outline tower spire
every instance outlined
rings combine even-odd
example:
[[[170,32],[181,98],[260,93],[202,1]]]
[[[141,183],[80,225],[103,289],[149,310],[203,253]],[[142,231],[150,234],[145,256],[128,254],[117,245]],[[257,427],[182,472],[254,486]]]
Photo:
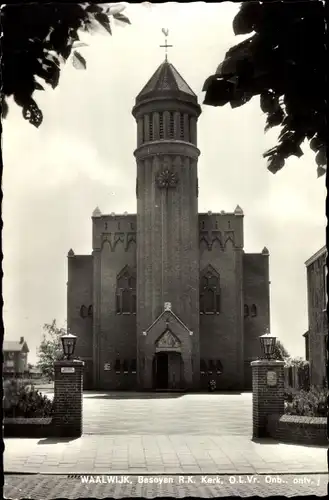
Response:
[[[173,45],[168,45],[167,43],[167,39],[169,34],[169,30],[164,28],[162,28],[162,33],[164,34],[165,38],[165,43],[164,45],[160,45],[161,48],[165,48],[165,62],[169,61],[168,60],[168,56],[167,58],[168,52],[168,48],[173,47]]]

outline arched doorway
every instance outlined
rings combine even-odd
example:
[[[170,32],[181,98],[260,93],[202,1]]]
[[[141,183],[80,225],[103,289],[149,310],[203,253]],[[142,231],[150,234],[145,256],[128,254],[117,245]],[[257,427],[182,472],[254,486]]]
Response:
[[[155,389],[168,389],[169,362],[168,352],[159,352],[154,355],[153,361],[153,385]]]
[[[153,388],[157,390],[179,390],[184,389],[184,364],[180,352],[172,351],[161,351],[155,353],[153,360]]]

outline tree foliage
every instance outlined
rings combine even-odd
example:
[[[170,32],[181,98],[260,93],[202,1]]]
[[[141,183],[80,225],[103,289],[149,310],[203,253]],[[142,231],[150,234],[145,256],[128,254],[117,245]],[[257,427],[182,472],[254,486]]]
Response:
[[[213,106],[222,106],[228,103],[234,108],[243,105],[259,94],[261,111],[266,114],[266,131],[276,126],[282,126],[277,145],[263,154],[268,160],[268,169],[274,174],[283,167],[287,158],[292,155],[299,157],[303,155],[301,147],[304,140],[308,140],[311,148],[316,154],[318,177],[326,172],[326,120],[325,116],[326,84],[326,32],[324,2],[291,0],[267,2],[253,1],[243,3],[233,21],[233,29],[236,36],[252,33],[250,37],[228,50],[223,61],[218,67],[217,72],[205,81],[203,89],[206,93],[204,103]]]
[[[281,341],[277,339],[275,345],[273,357],[274,359],[282,361],[288,358],[289,358],[289,353],[281,342]]]
[[[80,4],[72,3],[23,3],[19,5],[5,5],[1,7],[0,20],[3,33],[1,52],[1,106],[2,116],[6,117],[8,110],[7,98],[12,96],[14,100],[22,109],[23,117],[36,127],[41,125],[43,118],[42,112],[34,98],[35,91],[44,91],[47,85],[56,89],[60,79],[61,64],[67,61],[68,57],[73,56],[73,63],[76,68],[86,68],[86,60],[75,48],[85,44],[80,42],[80,33],[85,32],[93,33],[101,27],[111,34],[111,23],[112,19],[120,23],[130,23],[129,19],[121,13],[125,6],[112,4],[97,5],[89,3]]]
[[[37,356],[38,354],[38,361],[36,365],[41,371],[44,376],[52,380],[54,376],[54,362],[58,360],[63,358],[63,352],[61,342],[61,336],[67,333],[66,329],[58,327],[55,319],[49,324],[45,324],[43,328],[44,332],[42,341],[38,349]]]

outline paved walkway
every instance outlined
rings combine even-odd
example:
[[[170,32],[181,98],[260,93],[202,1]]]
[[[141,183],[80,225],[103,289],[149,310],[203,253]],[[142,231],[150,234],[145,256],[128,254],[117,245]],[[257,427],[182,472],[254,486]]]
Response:
[[[25,474],[29,473],[66,475],[71,474],[135,474],[139,475],[156,474],[223,474],[294,474],[327,473],[326,447],[312,447],[289,445],[270,440],[255,442],[251,440],[252,431],[251,418],[251,394],[161,394],[93,393],[84,393],[84,435],[76,440],[52,439],[5,439],[4,469],[6,473]],[[175,496],[177,490],[170,486],[168,495]],[[83,496],[79,488],[87,488],[79,483],[74,483],[79,490],[79,496]],[[129,491],[122,490],[122,496],[131,496]],[[207,496],[200,490],[195,495]],[[133,487],[133,491],[141,491],[139,486]]]
[[[211,434],[193,436],[188,434],[174,435],[155,434],[151,435],[139,435],[126,434],[122,435],[95,436],[87,435],[72,441],[48,439],[5,439],[4,472],[29,473],[72,474],[125,474],[129,473],[144,474],[159,474],[230,473],[234,474],[275,473],[327,473],[328,469],[326,461],[326,447],[311,447],[282,444],[273,440],[254,442],[248,437],[227,435],[217,436]]]
[[[278,495],[284,497],[313,495],[318,496],[326,496],[328,479],[326,475],[297,475],[273,476],[147,476],[139,477],[126,475],[123,479],[117,476],[103,476],[84,478],[69,478],[65,476],[43,476],[37,475],[29,476],[5,475],[4,498],[44,500],[59,498],[75,499],[80,498],[131,498],[135,497],[144,498],[166,497],[179,498],[190,497],[203,498],[226,497],[232,496],[243,497],[256,496],[265,497]]]

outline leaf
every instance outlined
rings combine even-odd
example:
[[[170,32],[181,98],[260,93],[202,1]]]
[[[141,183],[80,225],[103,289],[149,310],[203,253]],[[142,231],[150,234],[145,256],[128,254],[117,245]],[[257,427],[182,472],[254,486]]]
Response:
[[[73,54],[72,62],[73,66],[77,69],[86,69],[86,60],[81,55],[78,51],[74,51]]]
[[[279,108],[278,96],[274,94],[275,93],[268,91],[266,91],[260,94],[260,106],[263,113],[272,113]]]
[[[109,17],[106,14],[99,12],[94,15],[95,20],[110,34],[112,35],[112,29],[111,31],[110,21]]]
[[[321,148],[318,152],[315,158],[318,167],[323,167],[324,169],[327,163],[327,156],[325,147],[321,147]]]
[[[41,124],[43,120],[43,115],[41,111],[34,100],[32,98],[29,103],[23,107],[22,113],[25,120],[27,120],[33,125],[38,128]]]
[[[114,14],[113,17],[115,20],[121,22],[119,23],[131,24],[130,20],[124,15],[120,13],[116,14]]]
[[[43,91],[45,90],[43,86],[37,82],[35,82],[35,90],[39,90]]]
[[[230,101],[231,108],[233,109],[239,107],[243,105],[247,102],[253,97],[252,94],[243,93],[239,95],[237,94],[234,98],[234,99]]]
[[[126,6],[124,4],[120,4],[114,4],[106,8],[106,13],[110,15],[114,15],[118,14],[122,12],[126,9]]]
[[[323,144],[323,141],[317,136],[312,139],[311,140],[309,144],[310,148],[315,152],[317,152]]]
[[[233,23],[233,30],[235,35],[239,35],[249,33],[254,31],[255,21],[262,6],[257,2],[247,2],[242,4],[239,11],[234,18]]]
[[[4,120],[7,117],[9,109],[8,105],[4,98],[2,98],[1,105],[1,115]]]
[[[266,121],[265,132],[266,132],[273,127],[281,124],[284,118],[284,113],[282,109],[280,108],[279,108],[273,113],[269,114]]]

